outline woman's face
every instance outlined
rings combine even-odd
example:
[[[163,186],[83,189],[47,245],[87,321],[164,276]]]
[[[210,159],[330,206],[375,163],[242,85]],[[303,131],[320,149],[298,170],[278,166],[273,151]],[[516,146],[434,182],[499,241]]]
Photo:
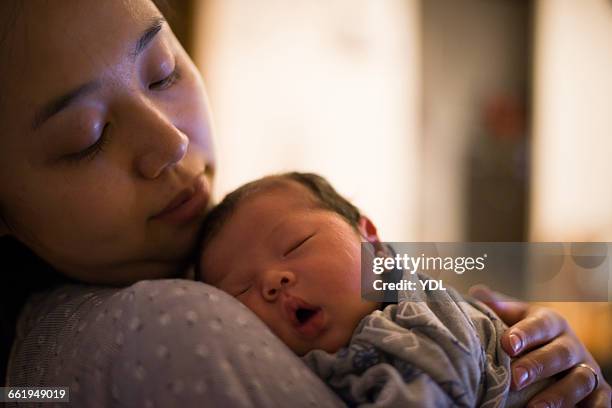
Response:
[[[63,0],[59,2],[37,1],[19,2],[14,17],[0,23],[0,34],[6,30],[7,36],[0,44],[0,161],[2,165],[0,172],[0,231],[14,236],[63,273],[83,281],[98,283],[127,283],[138,279],[168,276],[178,272],[194,245],[198,227],[207,205],[214,167],[210,115],[205,89],[197,70],[154,5],[146,0]],[[10,8],[10,1],[3,4],[0,9]],[[0,15],[10,16],[6,9]]]

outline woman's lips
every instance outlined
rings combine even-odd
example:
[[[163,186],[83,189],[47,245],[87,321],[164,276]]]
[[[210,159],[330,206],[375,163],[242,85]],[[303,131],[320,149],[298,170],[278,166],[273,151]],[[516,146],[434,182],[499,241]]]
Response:
[[[209,193],[204,175],[196,179],[194,183],[190,188],[183,190],[173,198],[165,208],[159,213],[153,216],[152,219],[167,222],[182,224],[188,222],[201,215],[202,215],[208,203],[209,197]]]
[[[322,308],[310,304],[297,297],[292,296],[288,296],[284,302],[284,309],[287,318],[295,330],[305,339],[314,339],[322,332],[325,326],[326,319],[325,314]],[[298,316],[298,311],[303,311],[307,318],[301,319]]]

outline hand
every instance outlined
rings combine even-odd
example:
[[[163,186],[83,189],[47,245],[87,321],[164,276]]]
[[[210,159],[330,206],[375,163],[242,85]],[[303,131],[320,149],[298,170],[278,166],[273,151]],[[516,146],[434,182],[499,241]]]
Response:
[[[503,349],[515,359],[512,364],[512,389],[519,390],[537,381],[565,372],[561,378],[532,398],[529,403],[528,407],[573,407],[580,402],[580,406],[589,407],[610,407],[612,392],[610,386],[604,379],[599,366],[562,316],[550,309],[520,302],[493,291],[484,286],[479,285],[470,289],[470,294],[494,310],[505,323],[511,326],[503,335],[501,341]],[[595,389],[596,382],[595,375],[587,368],[576,365],[583,362],[598,372],[599,386]]]

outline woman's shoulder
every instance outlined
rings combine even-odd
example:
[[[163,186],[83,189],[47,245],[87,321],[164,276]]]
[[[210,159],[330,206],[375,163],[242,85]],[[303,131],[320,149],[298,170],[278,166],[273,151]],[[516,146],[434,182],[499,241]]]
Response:
[[[185,279],[160,279],[158,280],[144,280],[125,287],[116,287],[81,284],[64,284],[45,291],[32,294],[24,306],[19,318],[16,340],[19,340],[29,335],[31,331],[37,328],[49,331],[58,329],[70,331],[74,329],[81,332],[90,320],[100,323],[108,316],[115,323],[122,321],[122,316],[137,313],[148,313],[150,307],[160,309],[170,306],[189,306],[189,300],[205,299],[213,303],[228,296],[209,285]]]
[[[221,331],[224,319],[224,309],[246,309],[232,298],[212,287],[198,282],[180,279],[159,280],[141,281],[129,286],[120,288],[79,284],[67,284],[30,296],[19,318],[17,333],[10,356],[6,382],[13,386],[29,386],[49,384],[67,384],[73,392],[82,388],[85,377],[99,378],[93,389],[91,381],[87,383],[88,392],[103,395],[114,385],[109,382],[119,372],[137,369],[141,366],[135,362],[149,360],[151,355],[174,354],[174,359],[180,357],[175,349],[183,343],[194,342],[188,338],[218,325]],[[201,330],[201,324],[206,324],[206,330]]]
[[[202,402],[202,394],[206,391],[207,401],[224,405],[247,406],[258,399],[264,405],[280,405],[287,397],[283,392],[304,396],[304,406],[314,389],[326,404],[334,406],[337,401],[289,349],[283,345],[252,312],[232,297],[206,284],[187,280],[170,279],[140,282],[124,288],[63,287],[44,295],[48,314],[21,339],[13,350],[9,372],[9,384],[13,386],[28,386],[62,384],[70,387],[71,401],[80,401],[85,406],[96,400],[102,406],[115,405],[119,402],[127,406],[142,406],[147,398],[157,406],[196,406]],[[279,366],[290,368],[294,377],[289,377],[277,370]]]

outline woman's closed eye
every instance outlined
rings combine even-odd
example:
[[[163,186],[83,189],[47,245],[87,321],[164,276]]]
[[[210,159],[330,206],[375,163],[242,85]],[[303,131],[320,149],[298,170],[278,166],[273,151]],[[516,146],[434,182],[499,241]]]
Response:
[[[169,88],[181,79],[180,73],[177,66],[170,74],[163,78],[150,84],[149,87],[150,90],[161,91]]]
[[[109,140],[108,130],[109,130],[110,123],[106,123],[103,128],[99,137],[96,142],[84,149],[76,153],[70,154],[66,156],[66,160],[70,162],[79,162],[83,160],[87,160],[91,161],[101,152],[102,152]]]
[[[67,161],[72,162],[79,162],[85,160],[91,161],[100,153],[104,150],[109,140],[108,133],[110,123],[106,123],[104,126],[100,135],[96,142],[84,149],[76,153],[73,153],[66,156]],[[157,91],[161,91],[169,88],[179,81],[181,77],[177,67],[170,73],[170,74],[158,81],[154,82],[149,85],[149,89]]]
[[[291,246],[283,255],[283,257],[285,257],[302,246],[312,238],[316,235],[313,233],[299,240],[293,244]]]

